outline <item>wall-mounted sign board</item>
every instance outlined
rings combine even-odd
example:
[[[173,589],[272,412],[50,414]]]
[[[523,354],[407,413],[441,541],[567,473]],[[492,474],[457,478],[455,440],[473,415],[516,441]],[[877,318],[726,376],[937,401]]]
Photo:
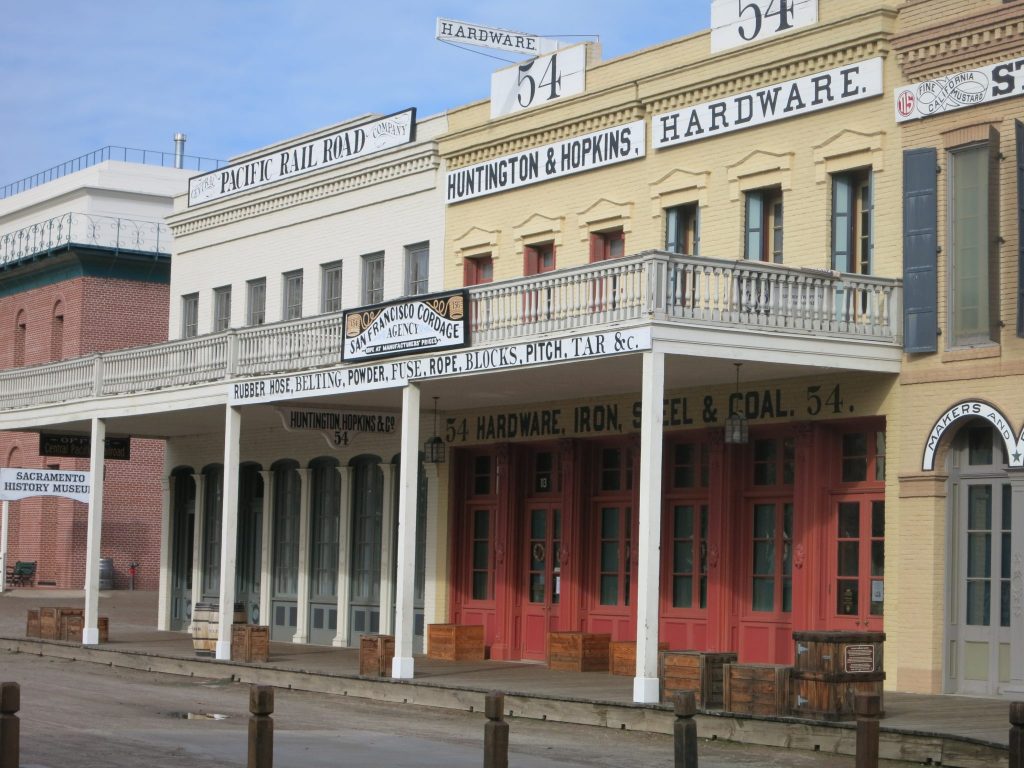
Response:
[[[91,487],[91,472],[85,471],[46,470],[22,468],[1,468],[0,473],[0,500],[10,501],[37,496],[69,498],[78,501],[88,503]]]
[[[585,91],[586,44],[579,44],[494,72],[491,78],[491,103],[490,115],[492,119],[505,115],[549,104]]]
[[[817,23],[818,19],[818,0],[712,0],[711,15],[711,49],[713,53],[744,45],[755,43]]]
[[[895,115],[897,122],[909,121],[1010,97],[1024,95],[1024,57],[986,66],[978,69],[954,73],[946,76],[899,87],[894,92]]]
[[[463,347],[469,343],[468,312],[468,291],[461,290],[444,294],[435,294],[346,311],[344,315],[344,342],[342,359],[346,361],[358,361],[404,354]]]
[[[40,456],[74,458],[91,458],[91,437],[84,435],[80,435],[49,433],[39,433],[39,452]],[[108,460],[130,460],[130,437],[108,437],[105,441],[104,458]]]

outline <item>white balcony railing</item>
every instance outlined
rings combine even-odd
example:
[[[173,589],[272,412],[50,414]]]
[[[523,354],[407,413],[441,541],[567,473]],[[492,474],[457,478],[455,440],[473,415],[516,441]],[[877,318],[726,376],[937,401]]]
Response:
[[[805,334],[867,340],[889,345],[901,345],[900,281],[756,263],[646,252],[629,257],[471,288],[469,305],[472,347],[483,347],[537,334],[567,333],[631,321],[644,321],[723,326],[739,331],[756,328],[787,334]],[[343,337],[341,315],[334,314],[225,332],[13,370],[0,373],[0,409],[5,410],[57,402],[200,384],[240,376],[252,376],[340,365]]]

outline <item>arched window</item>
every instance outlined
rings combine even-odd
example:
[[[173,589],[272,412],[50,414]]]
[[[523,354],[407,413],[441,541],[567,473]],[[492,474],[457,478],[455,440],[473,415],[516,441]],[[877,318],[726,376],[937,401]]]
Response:
[[[14,332],[13,359],[13,367],[19,367],[25,365],[25,357],[27,326],[27,315],[24,308],[17,313]]]
[[[50,360],[57,361],[63,359],[64,355],[64,306],[63,301],[59,300],[55,303],[51,324]]]
[[[339,550],[340,496],[340,477],[337,470],[338,460],[327,457],[315,459],[310,463],[312,508],[311,513],[310,586],[311,600],[335,599],[337,595],[337,575]]]

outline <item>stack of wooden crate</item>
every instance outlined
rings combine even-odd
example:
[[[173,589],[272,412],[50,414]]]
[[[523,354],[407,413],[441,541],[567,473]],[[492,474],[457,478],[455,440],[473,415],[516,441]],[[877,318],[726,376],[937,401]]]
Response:
[[[661,688],[661,700],[669,702],[677,691],[694,690],[696,705],[703,709],[720,709],[723,704],[723,666],[737,661],[737,653],[728,652],[686,651],[662,651],[659,655],[659,676]]]
[[[372,677],[390,677],[395,648],[395,638],[390,635],[362,635],[360,640],[359,671],[360,675]]]
[[[255,662],[265,662],[269,660],[269,650],[270,626],[243,624],[233,624],[231,638],[231,657],[232,661]]]
[[[731,713],[777,717],[789,714],[790,702],[790,683],[792,668],[784,665],[768,664],[744,664],[733,663],[724,665],[723,674],[723,709]]]
[[[607,672],[609,668],[609,646],[612,635],[580,632],[549,632],[547,638],[547,660],[549,669],[580,672],[597,671]]]
[[[794,632],[795,654],[795,666],[792,674],[791,711],[794,715],[821,720],[854,719],[854,697],[859,693],[878,695],[882,703],[884,678],[883,649],[885,634],[881,632],[822,631],[818,632]]]
[[[469,660],[481,660],[485,659],[484,634],[484,625],[442,624],[428,624],[428,658],[452,661]]]

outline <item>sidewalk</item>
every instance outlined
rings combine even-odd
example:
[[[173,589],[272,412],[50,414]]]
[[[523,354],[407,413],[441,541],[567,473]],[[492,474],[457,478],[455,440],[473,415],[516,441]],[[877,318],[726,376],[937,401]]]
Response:
[[[110,618],[110,642],[86,649],[79,644],[25,639],[26,610],[41,606],[82,606],[82,592],[21,588],[0,594],[0,651],[34,653],[152,671],[221,679],[229,677],[245,682],[458,709],[482,708],[484,694],[490,690],[506,691],[506,705],[513,716],[669,733],[674,719],[669,706],[632,704],[632,678],[599,673],[558,672],[536,663],[506,662],[447,662],[416,656],[416,680],[396,681],[358,676],[358,650],[286,643],[271,643],[270,661],[261,665],[196,658],[188,633],[156,631],[156,593],[117,591],[100,593],[99,613]],[[884,758],[967,768],[1007,765],[1008,700],[885,692],[881,752]],[[708,712],[697,717],[700,737],[853,754],[853,723],[825,723],[794,718],[763,718]]]

